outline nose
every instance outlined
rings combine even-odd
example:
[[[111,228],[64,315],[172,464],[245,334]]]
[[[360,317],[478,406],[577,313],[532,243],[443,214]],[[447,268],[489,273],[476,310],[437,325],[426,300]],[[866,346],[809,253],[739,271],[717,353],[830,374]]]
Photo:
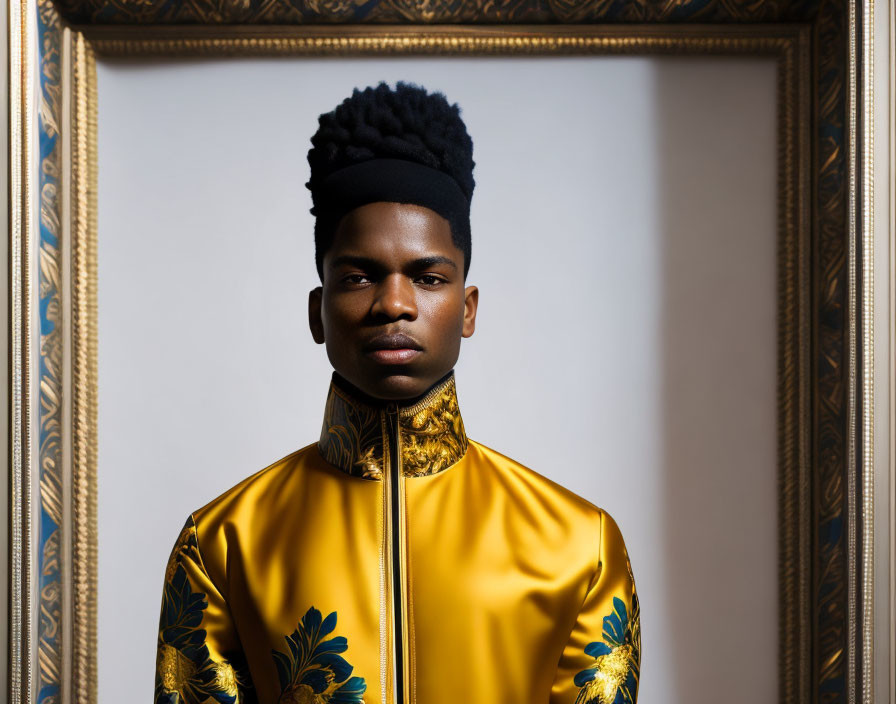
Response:
[[[382,316],[391,319],[397,319],[404,318],[412,320],[417,317],[417,309],[413,284],[404,276],[396,274],[383,277],[377,288],[377,293],[371,308],[371,314],[376,317]]]

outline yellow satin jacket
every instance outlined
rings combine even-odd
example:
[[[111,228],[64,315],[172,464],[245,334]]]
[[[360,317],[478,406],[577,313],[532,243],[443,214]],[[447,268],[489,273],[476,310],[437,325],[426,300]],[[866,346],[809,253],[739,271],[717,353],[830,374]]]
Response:
[[[610,704],[636,701],[640,660],[639,607],[630,563],[620,530],[607,512],[554,482],[465,435],[452,372],[414,405],[368,405],[334,376],[329,389],[321,438],[245,479],[189,516],[171,552],[165,575],[158,639],[155,704],[313,704]]]

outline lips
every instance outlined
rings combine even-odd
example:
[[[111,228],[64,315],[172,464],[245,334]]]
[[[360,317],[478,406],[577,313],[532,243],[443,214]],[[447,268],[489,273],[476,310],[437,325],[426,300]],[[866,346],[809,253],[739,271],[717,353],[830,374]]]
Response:
[[[373,338],[363,347],[366,355],[381,363],[388,364],[405,364],[411,361],[422,352],[422,347],[409,335],[403,333],[382,334]]]
[[[408,335],[403,333],[393,333],[380,335],[373,338],[365,345],[364,350],[366,352],[385,350],[394,350],[405,349],[421,351],[422,347],[417,343],[415,339]]]

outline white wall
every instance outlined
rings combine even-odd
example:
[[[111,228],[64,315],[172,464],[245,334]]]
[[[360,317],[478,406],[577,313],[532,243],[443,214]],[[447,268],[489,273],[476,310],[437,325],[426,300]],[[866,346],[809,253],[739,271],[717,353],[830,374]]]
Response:
[[[472,208],[473,255],[469,281],[482,291],[477,333],[464,343],[458,371],[459,398],[469,436],[514,457],[604,507],[616,518],[627,541],[641,597],[643,640],[641,701],[670,703],[769,702],[777,697],[775,131],[775,71],[771,60],[594,57],[535,59],[272,60],[99,65],[99,670],[101,703],[115,702],[123,691],[151,690],[164,563],[185,516],[251,473],[318,437],[330,370],[323,350],[312,342],[306,326],[306,294],[316,283],[305,155],[319,114],[334,107],[357,84],[412,79],[460,103],[474,141],[477,185]]]

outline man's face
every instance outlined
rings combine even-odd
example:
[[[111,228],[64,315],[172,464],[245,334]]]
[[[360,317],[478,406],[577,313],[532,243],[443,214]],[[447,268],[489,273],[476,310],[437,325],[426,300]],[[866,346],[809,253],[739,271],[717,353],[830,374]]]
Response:
[[[312,290],[309,297],[309,324],[316,343],[325,343],[328,357],[335,370],[362,391],[378,399],[399,400],[418,396],[454,367],[459,355],[461,338],[473,335],[478,298],[477,287],[463,287],[463,252],[453,244],[449,221],[425,206],[377,201],[355,209],[342,218],[323,260],[323,285]]]

